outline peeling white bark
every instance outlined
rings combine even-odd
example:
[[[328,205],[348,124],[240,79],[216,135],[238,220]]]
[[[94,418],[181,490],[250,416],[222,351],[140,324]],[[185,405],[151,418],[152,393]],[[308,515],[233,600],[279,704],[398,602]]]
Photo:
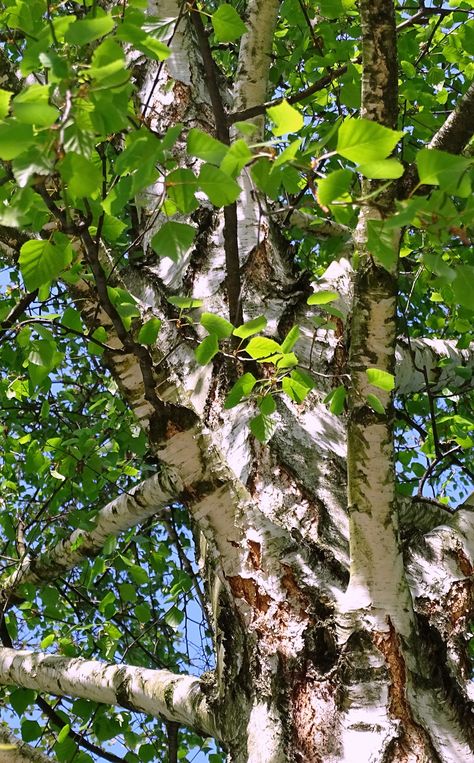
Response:
[[[69,658],[24,650],[16,650],[1,647],[0,652],[0,685],[14,685],[58,696],[78,697],[101,703],[120,706],[179,723],[206,734],[218,736],[216,726],[201,681],[194,676],[178,675],[166,670],[153,670],[127,665],[114,665],[92,660]]]

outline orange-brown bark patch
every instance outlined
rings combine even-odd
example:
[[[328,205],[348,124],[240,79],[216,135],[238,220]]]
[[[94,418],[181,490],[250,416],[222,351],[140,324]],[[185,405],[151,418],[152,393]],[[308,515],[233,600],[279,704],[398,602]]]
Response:
[[[257,583],[252,578],[245,578],[238,576],[233,576],[228,578],[229,583],[235,598],[242,599],[247,602],[252,609],[260,613],[266,613],[269,607],[271,600],[269,596],[261,591]]]
[[[336,699],[336,689],[330,681],[319,681],[307,676],[296,684],[292,692],[291,706],[293,725],[294,746],[298,763],[324,763],[329,757],[333,757],[337,752],[336,746],[339,738],[338,727],[338,709]]]
[[[401,721],[399,736],[394,742],[390,751],[390,763],[430,763],[434,751],[426,731],[414,720],[406,693],[406,668],[404,658],[401,652],[398,637],[393,625],[389,622],[389,632],[374,633],[374,643],[384,656],[390,677],[389,695],[390,701],[390,711],[393,716]]]

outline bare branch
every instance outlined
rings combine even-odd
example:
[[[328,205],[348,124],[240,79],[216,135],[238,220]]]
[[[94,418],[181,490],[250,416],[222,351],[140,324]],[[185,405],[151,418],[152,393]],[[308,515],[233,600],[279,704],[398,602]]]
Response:
[[[187,675],[178,675],[166,670],[155,670],[125,665],[115,665],[97,661],[71,658],[26,650],[15,650],[1,647],[0,652],[0,684],[18,686],[58,696],[79,697],[104,704],[120,706],[187,726],[206,735],[218,736],[216,724],[208,703],[203,683],[198,677]]]

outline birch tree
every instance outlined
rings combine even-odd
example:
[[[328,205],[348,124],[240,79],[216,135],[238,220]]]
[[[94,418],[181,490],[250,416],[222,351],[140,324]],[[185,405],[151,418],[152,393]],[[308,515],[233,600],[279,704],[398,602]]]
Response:
[[[466,0],[430,4],[376,0],[256,0],[206,3],[147,0],[61,2],[10,0],[1,4],[0,181],[2,415],[0,645],[0,759],[15,761],[177,761],[199,746],[211,763],[396,762],[457,763],[474,759],[472,656],[474,517],[469,500],[473,479],[473,335],[474,284],[472,168],[474,7]]]

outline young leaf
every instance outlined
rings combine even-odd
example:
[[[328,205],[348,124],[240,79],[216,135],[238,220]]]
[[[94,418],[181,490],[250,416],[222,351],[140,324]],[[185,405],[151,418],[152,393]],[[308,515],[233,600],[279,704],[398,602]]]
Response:
[[[369,406],[377,413],[382,415],[386,412],[384,406],[380,400],[375,394],[369,393],[366,399]]]
[[[260,442],[265,443],[269,441],[273,434],[276,426],[276,424],[270,417],[260,414],[250,420],[250,429],[252,433]]]
[[[454,194],[462,198],[468,197],[471,192],[471,183],[466,171],[473,163],[472,159],[454,155],[446,152],[432,149],[423,149],[418,152],[416,159],[420,183],[428,185],[439,185],[441,189],[448,193]]]
[[[85,45],[104,36],[113,30],[115,23],[111,16],[107,15],[103,15],[93,18],[89,18],[78,20],[71,24],[68,28],[64,36],[65,41],[72,44],[80,46]]]
[[[228,338],[232,334],[234,327],[230,322],[219,316],[206,312],[204,312],[201,316],[200,322],[209,333],[210,334],[214,334],[220,339]]]
[[[203,302],[201,299],[195,299],[191,297],[172,296],[167,298],[167,301],[171,304],[181,309],[192,309],[197,308],[202,306]]]
[[[192,212],[198,205],[194,195],[198,188],[197,180],[194,174],[191,170],[185,168],[175,170],[169,173],[166,179],[166,183],[167,195],[180,211],[186,214]]]
[[[343,169],[335,171],[318,181],[317,194],[318,203],[325,208],[335,200],[346,194],[350,186],[354,176],[350,170]]]
[[[211,19],[215,36],[217,41],[223,43],[231,42],[241,37],[246,31],[246,27],[234,7],[230,4],[224,3],[213,13]]]
[[[216,355],[219,350],[218,339],[215,334],[210,334],[201,342],[195,350],[195,358],[200,365],[205,365]]]
[[[118,43],[108,37],[96,48],[92,57],[91,65],[88,71],[89,76],[103,87],[115,88],[122,85],[129,80],[130,73],[127,67],[124,52]]]
[[[337,152],[342,156],[356,163],[363,163],[383,159],[389,156],[403,135],[402,131],[394,131],[375,122],[364,119],[349,118],[344,121],[339,130],[338,135]]]
[[[285,100],[279,104],[267,109],[267,113],[276,126],[272,128],[273,135],[280,136],[289,133],[295,133],[303,127],[304,121],[302,114]]]
[[[228,152],[229,147],[214,138],[208,134],[196,128],[192,128],[189,132],[187,140],[187,149],[188,153],[212,164],[219,165]]]
[[[300,335],[299,327],[296,324],[288,333],[281,345],[281,349],[283,353],[288,353],[292,350]]]
[[[137,340],[140,344],[151,345],[155,343],[161,326],[161,320],[155,317],[153,317],[146,321],[140,329],[138,335]]]
[[[29,240],[21,247],[19,259],[19,263],[24,282],[28,290],[32,291],[47,282],[56,279],[61,272],[69,263],[72,257],[72,252],[70,247],[65,247],[57,246],[48,241],[42,240]]]
[[[307,305],[324,305],[336,300],[339,298],[339,294],[331,291],[322,290],[317,292],[310,296],[307,300]]]
[[[390,272],[397,263],[398,255],[398,251],[394,243],[393,230],[385,226],[383,220],[375,220],[373,219],[368,221],[367,227],[368,233],[367,243],[369,251],[376,260],[378,260],[385,269]]]
[[[59,168],[60,174],[67,186],[69,192],[73,198],[81,198],[93,195],[101,187],[102,181],[102,172],[98,165],[81,155],[70,151],[60,163]]]
[[[210,164],[204,164],[201,169],[198,180],[201,188],[214,206],[219,207],[229,205],[236,201],[241,192],[241,188],[234,179],[217,168]]]
[[[220,170],[234,178],[238,175],[247,163],[252,160],[253,155],[245,141],[240,139],[233,143],[220,163]]]
[[[254,337],[249,342],[245,349],[248,354],[255,359],[266,358],[276,353],[281,354],[281,346],[275,341],[269,338],[263,337]]]
[[[195,230],[192,226],[185,223],[180,223],[173,221],[169,221],[164,223],[151,239],[151,245],[154,251],[161,257],[169,257],[175,262],[185,255],[190,248],[194,240]]]
[[[382,370],[375,368],[370,368],[365,371],[370,384],[388,392],[394,389],[395,385],[395,380],[392,374]]]
[[[389,159],[382,159],[361,164],[357,168],[359,172],[367,178],[372,179],[398,179],[404,174],[404,168],[401,162],[394,158]]]
[[[225,409],[229,409],[236,406],[241,401],[243,397],[247,397],[252,391],[257,381],[253,374],[249,373],[245,373],[233,386],[226,399],[224,406]]]
[[[289,376],[285,376],[282,380],[282,389],[292,400],[300,405],[313,387],[312,381],[307,374],[296,369],[294,369]]]
[[[266,394],[262,399],[259,404],[259,408],[262,414],[266,416],[270,415],[274,413],[276,409],[276,404],[274,399],[272,395]]]
[[[243,324],[237,328],[233,329],[233,334],[238,337],[242,339],[246,339],[251,336],[262,331],[266,328],[267,323],[267,319],[263,316],[259,316]]]
[[[344,385],[340,385],[335,389],[326,397],[324,401],[326,404],[329,403],[330,412],[336,415],[340,415],[344,410],[345,401],[346,397],[346,390]]]
[[[42,127],[49,127],[57,120],[59,113],[57,108],[49,104],[49,87],[37,84],[39,85],[32,85],[14,98],[12,102],[13,113],[20,123]]]

